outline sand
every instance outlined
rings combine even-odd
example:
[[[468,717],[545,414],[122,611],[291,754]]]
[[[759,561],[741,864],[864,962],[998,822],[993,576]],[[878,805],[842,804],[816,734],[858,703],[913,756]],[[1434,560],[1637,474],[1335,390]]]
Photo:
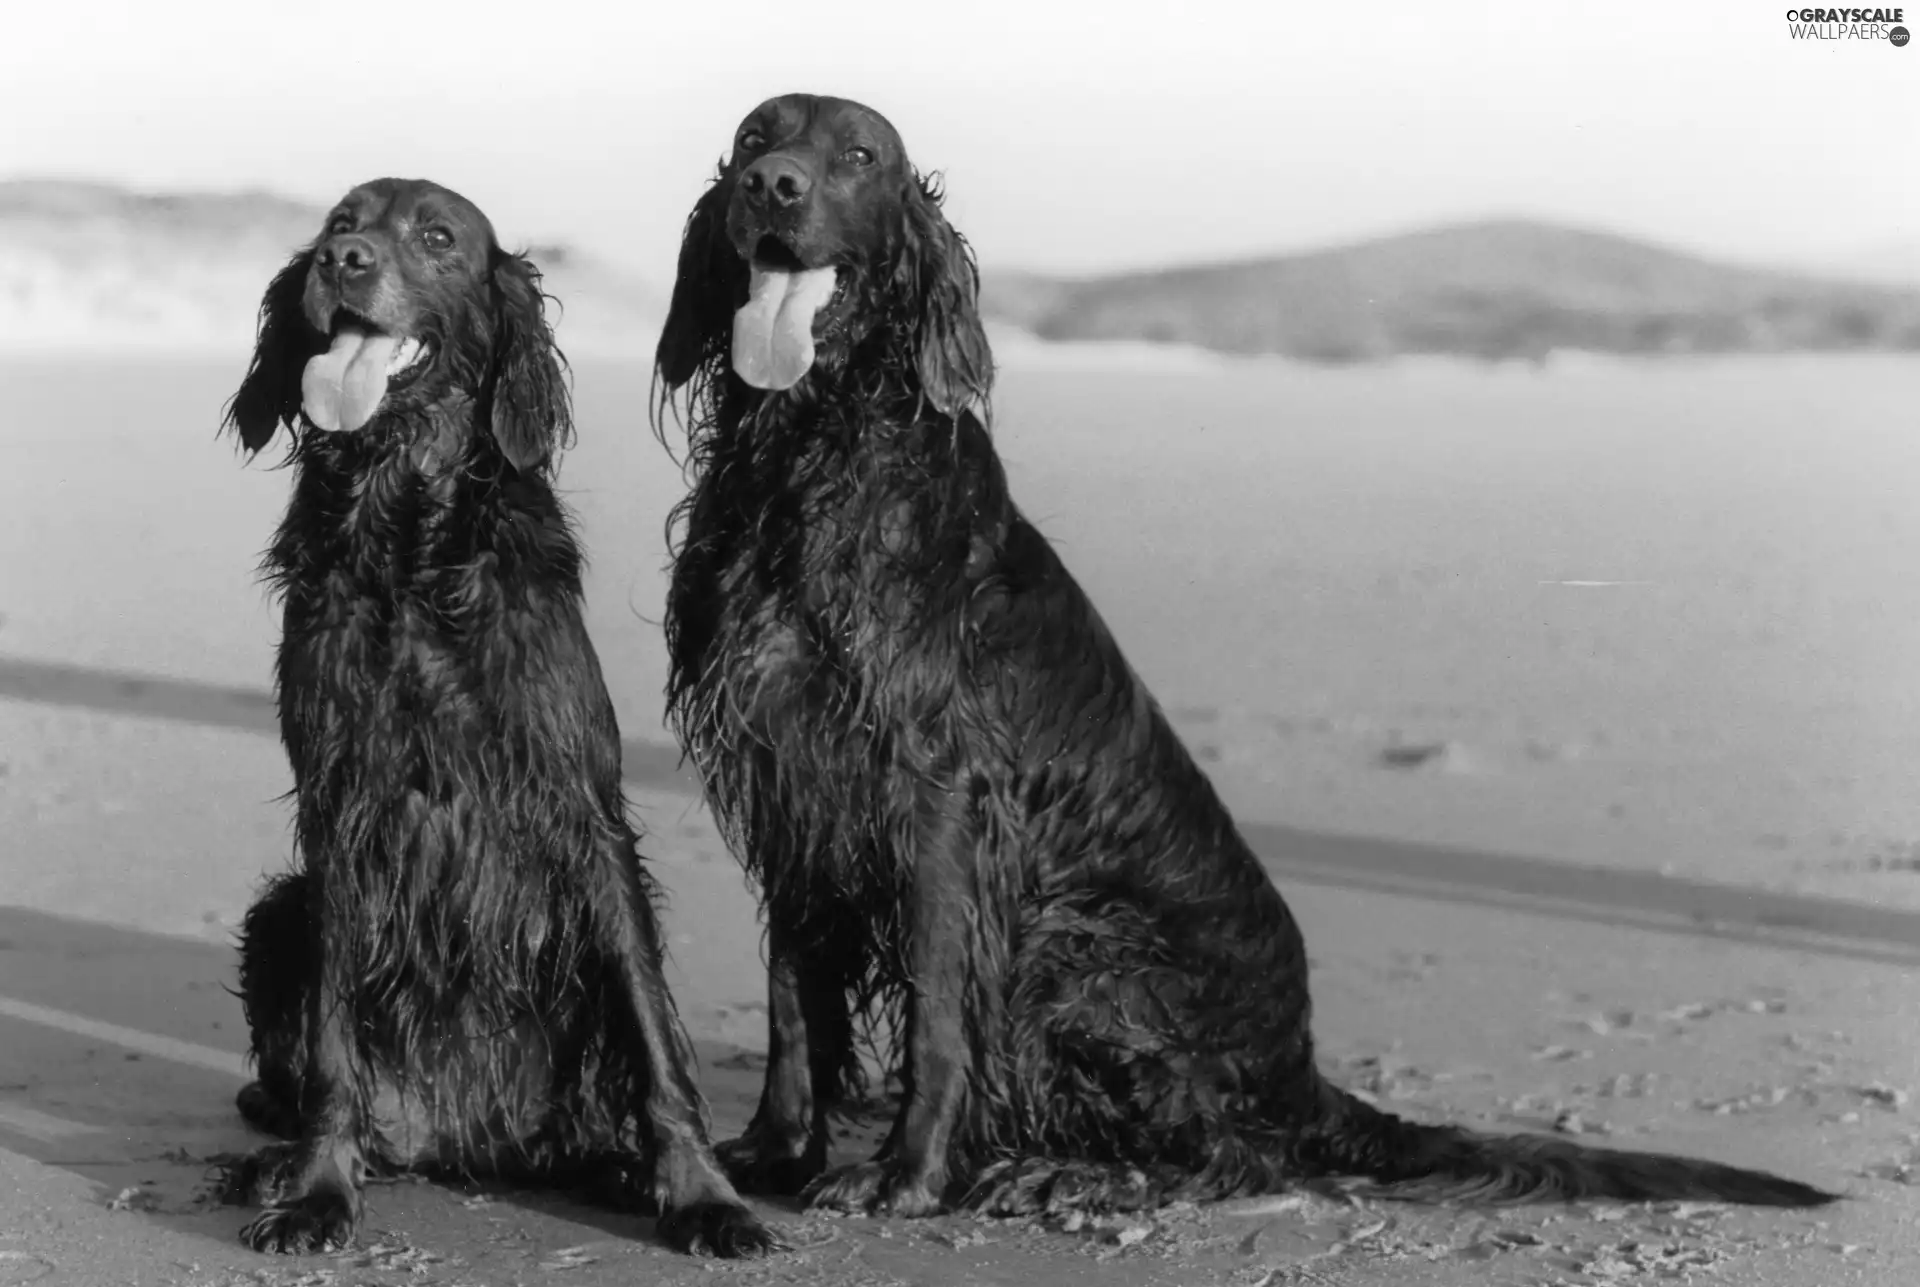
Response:
[[[286,861],[285,762],[257,725],[275,624],[251,570],[284,498],[286,475],[237,465],[212,430],[236,363],[0,364],[0,905],[0,996],[216,1052],[197,1066],[0,1012],[0,1257],[0,1282],[286,1283],[679,1280],[715,1274],[794,1281],[1455,1282],[1622,1282],[1660,1275],[1746,1283],[1913,1281],[1920,1058],[1910,980],[1920,956],[1920,806],[1905,769],[1920,746],[1920,588],[1902,563],[1919,536],[1920,444],[1895,409],[1913,364],[1875,361],[1482,372],[1422,365],[1360,375],[1232,365],[1156,371],[1014,371],[1003,383],[1001,437],[1018,494],[1069,560],[1278,873],[1315,951],[1317,1028],[1341,1076],[1424,1116],[1587,1130],[1786,1170],[1858,1195],[1828,1214],[1353,1211],[1314,1197],[1078,1229],[788,1219],[813,1249],[764,1268],[694,1268],[649,1241],[646,1222],[596,1214],[558,1198],[411,1186],[379,1191],[358,1258],[293,1266],[243,1254],[231,1240],[243,1217],[193,1200],[206,1156],[250,1143],[229,1108],[240,1037],[226,941],[259,875]],[[591,546],[592,624],[629,738],[659,746],[661,523],[680,483],[644,426],[641,372],[582,367],[582,444],[563,474]],[[738,1127],[754,1093],[764,1011],[751,899],[703,813],[648,753],[634,788],[652,859],[671,892],[672,983],[700,1045],[720,1127]],[[187,682],[171,717],[109,676],[128,671]],[[59,705],[21,691],[55,662],[83,679]],[[243,690],[226,720],[207,686]]]
[[[1708,1207],[1527,1207],[1504,1212],[1352,1205],[1311,1193],[1090,1223],[827,1220],[761,1202],[803,1249],[760,1266],[709,1265],[673,1256],[652,1239],[650,1221],[601,1212],[556,1194],[419,1184],[373,1188],[364,1236],[354,1254],[291,1263],[254,1256],[234,1241],[245,1215],[204,1199],[210,1158],[255,1144],[228,1106],[238,1075],[0,1013],[0,1181],[0,1282],[330,1285],[673,1282],[932,1283],[1075,1281],[1139,1284],[1702,1282],[1909,1284],[1920,1267],[1913,1183],[1920,1180],[1920,1136],[1913,1113],[1917,1003],[1907,967],[1370,892],[1299,887],[1289,895],[1312,936],[1319,1040],[1334,1075],[1400,1112],[1503,1129],[1568,1130],[1603,1142],[1691,1151],[1781,1170],[1849,1192],[1848,1202],[1821,1213],[1750,1212]],[[0,977],[6,997],[168,1037],[233,1060],[242,1048],[226,950],[12,910],[0,913]],[[762,1009],[748,956],[753,907],[703,819],[674,800],[642,798],[654,825],[654,865],[670,890],[675,984],[699,1041],[703,1081],[721,1133],[741,1127],[757,1093]],[[848,1160],[873,1136],[870,1124],[842,1142]]]

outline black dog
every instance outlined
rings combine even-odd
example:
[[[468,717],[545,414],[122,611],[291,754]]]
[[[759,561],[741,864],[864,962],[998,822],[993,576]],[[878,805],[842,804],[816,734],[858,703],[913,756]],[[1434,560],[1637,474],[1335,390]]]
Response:
[[[1356,1174],[1399,1196],[1691,1198],[1792,1205],[1830,1200],[1808,1185],[1706,1161],[1586,1149],[1559,1139],[1490,1137],[1385,1115],[1323,1081],[1313,1058],[1305,949],[1290,911],[1079,587],[1015,504],[981,418],[992,378],[972,259],[886,121],[857,103],[793,94],[747,116],[716,182],[692,210],[658,359],[656,419],[683,388],[694,475],[669,599],[670,711],[733,846],[763,888],[769,922],[771,1051],[761,1104],[745,1136],[718,1150],[744,1186],[809,1192],[825,1207],[926,1215],[955,1200],[993,1212],[1129,1206],[1261,1192],[1310,1175]],[[828,1111],[857,1075],[854,1017],[904,1021],[903,1105],[874,1160],[827,1174]]]
[[[652,881],[641,866],[621,787],[621,749],[613,710],[581,614],[581,553],[549,476],[571,428],[569,396],[533,264],[501,250],[486,216],[458,195],[426,182],[383,179],[352,190],[266,291],[253,363],[226,417],[248,452],[258,452],[284,424],[296,473],[290,505],[264,563],[285,604],[277,677],[282,736],[296,783],[298,870],[271,883],[243,924],[241,987],[259,1079],[240,1093],[240,1109],[255,1125],[298,1142],[266,1151],[234,1181],[241,1196],[269,1206],[241,1235],[255,1249],[291,1252],[350,1243],[367,1173],[415,1166],[558,1181],[610,1174],[636,1204],[652,1200],[669,1243],[729,1256],[763,1252],[774,1239],[744,1206],[712,1157],[689,1044],[665,987]]]

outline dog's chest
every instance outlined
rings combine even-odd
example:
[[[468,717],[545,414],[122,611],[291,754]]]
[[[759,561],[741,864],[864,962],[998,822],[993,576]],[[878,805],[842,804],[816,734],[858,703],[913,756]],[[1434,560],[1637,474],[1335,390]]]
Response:
[[[351,600],[334,624],[312,633],[310,647],[326,673],[335,678],[336,697],[353,697],[363,686],[377,688],[379,697],[413,703],[408,713],[417,718],[422,713],[417,704],[462,679],[472,663],[431,602],[418,598],[369,595]]]
[[[512,631],[498,557],[483,547],[453,559],[424,542],[416,545],[357,549],[290,588],[286,604],[282,653],[282,695],[316,705],[328,724],[365,733],[340,742],[344,754],[392,755],[410,746],[469,747],[478,724],[499,718],[503,705],[515,701],[512,660],[540,650],[539,631]]]
[[[812,740],[829,731],[842,743],[868,740],[886,715],[873,707],[876,699],[899,690],[907,676],[899,672],[926,632],[917,586],[892,565],[906,543],[913,507],[911,498],[854,490],[801,497],[799,521],[757,523],[730,536],[709,605],[714,625],[697,670],[723,693],[722,707],[758,741]]]

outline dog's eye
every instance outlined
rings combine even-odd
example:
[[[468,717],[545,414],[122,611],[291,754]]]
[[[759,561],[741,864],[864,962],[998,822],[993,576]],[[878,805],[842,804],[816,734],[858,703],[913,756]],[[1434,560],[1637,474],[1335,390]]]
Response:
[[[753,129],[747,129],[740,134],[737,145],[741,151],[757,151],[764,147],[766,141],[765,137],[760,131]]]
[[[855,166],[864,167],[873,164],[874,160],[873,154],[868,148],[857,146],[846,150],[842,155],[842,159]]]
[[[437,252],[449,249],[453,244],[454,239],[450,233],[440,228],[430,228],[423,235],[424,242],[429,249]]]
[[[352,217],[344,214],[335,216],[327,223],[327,233],[331,235],[344,234],[352,231],[354,224]]]

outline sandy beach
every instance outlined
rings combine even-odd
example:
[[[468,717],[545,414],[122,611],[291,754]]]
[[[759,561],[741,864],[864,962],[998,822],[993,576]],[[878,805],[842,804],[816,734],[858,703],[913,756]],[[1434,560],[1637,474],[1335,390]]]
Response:
[[[1920,805],[1905,769],[1920,752],[1920,596],[1903,556],[1920,542],[1920,447],[1901,411],[1915,368],[1891,358],[1561,365],[1544,372],[1406,364],[1364,375],[1212,360],[1147,371],[1014,363],[1002,381],[999,433],[1018,497],[1063,552],[1272,865],[1314,946],[1318,1029],[1331,1068],[1409,1114],[1600,1135],[1782,1169],[1853,1195],[1830,1213],[1361,1210],[1315,1195],[1067,1229],[947,1221],[912,1226],[780,1216],[809,1249],[763,1267],[696,1266],[666,1255],[640,1221],[598,1214],[557,1197],[412,1186],[378,1189],[357,1255],[300,1266],[250,1256],[232,1240],[242,1218],[194,1196],[208,1156],[251,1143],[230,1108],[243,1046],[227,941],[256,881],[286,861],[288,779],[266,704],[275,615],[252,570],[285,497],[286,474],[240,463],[213,431],[239,362],[153,358],[0,362],[0,1119],[0,1283],[493,1283],[629,1279],[962,1283],[1113,1278],[1132,1283],[1699,1281],[1910,1283],[1920,1262],[1912,1181],[1920,1180],[1920,1052],[1910,978],[1920,959]],[[664,520],[681,480],[645,424],[645,371],[582,363],[579,444],[561,476],[588,536],[592,626],[620,711],[636,808],[668,891],[673,978],[722,1132],[741,1125],[755,1091],[764,1012],[752,899],[674,763],[660,720]]]
[[[1050,1281],[1146,1284],[1583,1284],[1636,1281],[1907,1284],[1919,1268],[1912,1183],[1920,1176],[1920,1139],[1912,1116],[1915,951],[1903,965],[1865,961],[1839,951],[1797,950],[1453,900],[1295,883],[1288,894],[1313,937],[1317,1028],[1326,1065],[1343,1081],[1399,1112],[1505,1130],[1558,1130],[1624,1146],[1682,1149],[1791,1173],[1847,1192],[1847,1202],[1816,1214],[1685,1205],[1477,1210],[1354,1204],[1314,1192],[1088,1223],[831,1220],[760,1202],[800,1249],[764,1264],[714,1264],[674,1256],[651,1239],[649,1221],[612,1215],[557,1194],[423,1184],[374,1187],[361,1244],[350,1254],[294,1263],[252,1255],[234,1239],[245,1214],[209,1202],[210,1160],[257,1144],[230,1109],[244,1049],[226,949],[13,909],[0,914],[0,1282],[179,1284],[184,1287],[609,1283],[630,1281],[951,1285]],[[637,800],[654,826],[653,864],[669,890],[675,987],[694,1032],[718,1131],[738,1130],[757,1096],[764,1016],[752,957],[753,906],[704,819],[685,799],[641,791]],[[849,1161],[874,1143],[876,1121],[852,1123],[839,1152]]]

